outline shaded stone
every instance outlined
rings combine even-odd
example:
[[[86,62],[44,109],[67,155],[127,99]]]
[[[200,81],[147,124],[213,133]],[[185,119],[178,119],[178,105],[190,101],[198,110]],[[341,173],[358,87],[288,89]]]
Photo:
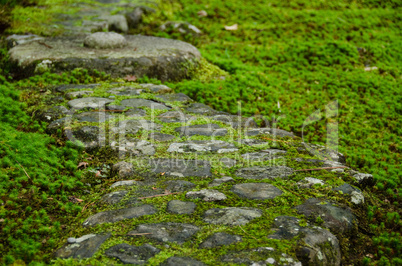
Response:
[[[111,119],[115,118],[114,116],[104,112],[85,112],[78,114],[74,115],[74,118],[78,120],[80,122],[93,122],[102,123]]]
[[[192,202],[188,202],[177,200],[172,200],[168,202],[167,207],[167,211],[171,213],[180,214],[189,214],[193,213],[196,207],[196,204]]]
[[[340,191],[344,194],[347,194],[351,196],[351,202],[355,204],[360,204],[364,203],[364,197],[361,191],[362,190],[357,189],[346,183],[336,188],[333,189],[336,191]]]
[[[240,177],[247,179],[266,179],[285,178],[293,174],[293,169],[285,166],[275,166],[271,167],[261,166],[255,166],[257,167],[243,168],[237,170],[235,174]]]
[[[111,126],[111,131],[115,133],[126,134],[131,134],[135,135],[139,130],[159,130],[163,127],[159,124],[157,124],[150,121],[141,119],[142,120],[132,119],[131,120],[127,120],[119,121],[117,125],[115,125]]]
[[[162,122],[169,123],[176,123],[174,122],[186,123],[189,121],[190,121],[195,117],[182,113],[184,112],[176,111],[169,111],[158,116],[158,117]]]
[[[287,151],[275,149],[266,149],[268,150],[259,151],[261,152],[247,153],[242,155],[243,159],[247,160],[248,161],[260,161],[258,162],[270,160],[281,157],[287,153]]]
[[[231,190],[234,193],[243,198],[259,200],[271,199],[281,195],[283,193],[281,190],[270,184],[264,183],[241,183],[243,184],[238,184],[233,186]]]
[[[262,134],[262,135],[267,134],[280,137],[295,137],[295,135],[291,132],[275,128],[257,128],[259,129],[255,129],[247,130],[245,133],[246,136],[254,136]]]
[[[115,141],[112,141],[110,145],[111,147],[112,148],[119,151],[120,155],[127,153],[131,155],[154,155],[156,151],[154,145],[147,141],[131,138],[119,142]]]
[[[163,266],[205,266],[207,265],[203,263],[190,257],[178,257],[174,256],[169,258],[160,264],[158,265]]]
[[[152,139],[156,141],[163,142],[169,141],[174,139],[177,138],[173,135],[160,133],[158,132],[153,132],[149,135],[149,139]]]
[[[124,197],[127,193],[127,191],[123,191],[125,190],[121,191],[118,191],[109,193],[103,196],[100,201],[103,203],[109,204],[112,205],[119,203]]]
[[[229,168],[234,167],[237,163],[237,161],[233,159],[227,158],[222,158],[219,160],[224,167]]]
[[[110,188],[113,188],[121,186],[132,186],[137,184],[138,183],[134,180],[122,180],[124,181],[120,181],[113,183],[115,184],[112,184]]]
[[[106,98],[94,97],[87,97],[85,98],[80,98],[72,100],[70,100],[67,104],[72,108],[77,110],[86,109],[104,109],[106,104],[113,102],[114,101]]]
[[[239,208],[235,207],[229,207],[225,208],[216,208],[208,210],[204,213],[204,221],[208,223],[215,224],[232,225],[230,226],[237,225],[242,225],[246,224],[252,220],[261,216],[262,215],[262,211],[256,208],[240,207]]]
[[[84,46],[91,48],[98,49],[110,49],[121,48],[127,45],[126,39],[122,35],[112,32],[97,32],[87,36],[84,40]]]
[[[130,117],[140,117],[148,115],[146,114],[148,113],[144,110],[139,108],[130,108],[126,113],[125,111],[125,116]]]
[[[152,215],[158,211],[151,205],[142,205],[140,206],[127,208],[101,212],[98,213],[89,217],[83,224],[84,227],[98,225],[96,224],[110,223],[114,223],[126,219],[130,219],[147,215]]]
[[[235,145],[223,141],[217,140],[211,140],[207,141],[201,140],[190,140],[192,141],[188,141],[179,143],[172,143],[169,147],[167,151],[168,152],[188,153],[201,152],[215,152],[220,153],[233,152],[238,150]]]
[[[53,106],[55,107],[51,107],[44,110],[38,110],[38,111],[35,116],[38,119],[42,121],[49,122],[54,121],[68,114],[70,112],[69,111],[66,107],[62,106]]]
[[[17,67],[13,68],[15,74],[22,78],[46,71],[58,73],[66,71],[71,71],[76,68],[88,69],[90,71],[96,70],[100,72],[104,72],[114,77],[123,77],[127,75],[134,75],[139,78],[145,75],[151,78],[157,78],[162,81],[171,80],[179,80],[190,77],[191,71],[198,67],[198,62],[200,58],[200,53],[195,47],[187,43],[181,41],[156,37],[139,35],[128,35],[123,37],[111,32],[97,32],[95,36],[100,35],[110,36],[113,34],[112,38],[102,38],[95,40],[93,36],[89,36],[85,44],[95,48],[86,47],[82,47],[82,37],[78,36],[72,37],[68,37],[45,38],[44,42],[53,49],[44,49],[44,46],[37,42],[33,42],[20,45],[14,47],[9,50],[10,61]],[[95,47],[109,48],[110,47],[120,47],[122,48],[106,49],[96,49]],[[127,39],[124,46],[123,38]]]
[[[85,235],[79,238],[69,238],[70,241],[61,248],[54,253],[54,257],[59,258],[72,258],[81,259],[90,258],[97,252],[100,247],[111,235],[111,233],[107,233],[105,234],[93,234]]]
[[[200,103],[192,103],[190,106],[185,109],[188,112],[203,115],[212,115],[216,113],[218,112],[216,111],[210,107],[204,104]]]
[[[319,179],[310,177],[307,177],[297,183],[298,187],[301,188],[310,188],[314,185],[317,184],[324,185],[325,183],[325,182]]]
[[[224,246],[232,244],[238,242],[242,241],[242,237],[237,235],[234,235],[222,232],[218,232],[209,237],[204,241],[200,244],[199,248],[212,248],[220,246]]]
[[[180,133],[181,136],[191,136],[195,135],[212,136],[225,136],[227,133],[227,129],[221,128],[219,125],[215,124],[205,124],[201,125],[195,125],[179,127],[174,130],[179,133]]]
[[[253,118],[249,117],[249,118],[233,115],[226,115],[218,114],[220,115],[216,115],[208,117],[210,119],[222,122],[233,127],[234,128],[252,128],[257,127],[257,124]]]
[[[328,228],[335,233],[339,233],[350,232],[354,229],[354,224],[357,220],[354,214],[348,209],[335,206],[333,204],[313,198],[310,198],[302,204],[295,207],[299,214],[303,214],[307,219],[313,223],[316,222],[317,217],[319,217],[324,221],[322,225]]]
[[[234,182],[235,180],[233,178],[226,176],[223,177],[219,179],[215,179],[208,185],[209,187],[218,186],[224,183],[230,182]]]
[[[200,191],[191,191],[186,193],[186,198],[201,199],[204,201],[219,201],[227,199],[226,195],[225,194],[218,191],[219,190],[208,189],[204,189]]]
[[[166,223],[142,224],[137,226],[136,230],[130,231],[128,235],[132,234],[145,233],[152,233],[143,236],[154,239],[163,242],[175,242],[179,244],[182,244],[200,230],[197,226],[191,224],[177,223],[168,222]]]
[[[47,126],[47,130],[48,132],[52,132],[56,130],[57,129],[61,128],[64,124],[70,121],[71,121],[71,117],[62,117],[64,118],[57,119],[52,122]]]
[[[78,145],[84,145],[85,149],[89,150],[98,148],[105,145],[105,134],[96,126],[85,126],[73,131],[69,130],[66,130],[65,132],[67,136],[71,141],[78,140],[82,143],[80,143],[75,142]]]
[[[145,244],[141,246],[133,246],[125,243],[121,243],[111,247],[104,252],[106,256],[115,258],[119,259],[122,263],[127,264],[143,265],[151,258],[160,252],[160,250],[148,244]]]
[[[125,16],[121,15],[112,15],[110,16],[103,16],[99,18],[102,20],[106,20],[108,24],[108,30],[110,31],[114,31],[118,32],[125,33],[128,31],[128,23]]]
[[[126,99],[121,101],[120,104],[120,105],[128,107],[135,107],[133,108],[142,107],[147,107],[153,109],[164,110],[168,110],[172,108],[166,106],[163,104],[155,102],[151,100],[141,99],[142,98],[138,98],[136,99]]]
[[[132,176],[134,173],[134,169],[132,163],[122,161],[113,165],[112,169],[115,173],[116,171],[119,178],[126,178]]]
[[[87,96],[92,94],[95,92],[88,90],[82,90],[78,91],[70,92],[66,93],[65,97],[68,99],[81,98],[84,96]]]
[[[166,182],[167,187],[166,187],[169,191],[174,192],[182,192],[190,190],[196,186],[194,183],[188,181],[180,180],[171,180]]]
[[[354,179],[356,184],[363,188],[367,186],[373,186],[375,183],[375,179],[374,181],[373,175],[369,174],[361,173],[357,171],[351,170],[350,169],[349,173]]]
[[[164,173],[168,176],[185,177],[195,176],[200,177],[208,177],[212,176],[210,162],[202,160],[194,160],[172,159],[152,159],[148,161],[150,165],[150,170],[155,173]]]
[[[298,224],[300,220],[294,217],[286,216],[279,216],[275,218],[273,226],[274,233],[268,236],[268,238],[275,239],[284,239],[289,240],[297,236],[300,236],[296,249],[296,257],[305,265],[340,265],[341,257],[341,253],[338,239],[332,234],[329,231],[316,226],[312,227],[302,227]]]
[[[134,10],[134,11],[126,13],[125,16],[129,27],[133,29],[137,28],[140,24],[142,20],[142,17],[144,12],[142,8],[140,7],[136,7]]]
[[[193,100],[189,97],[186,95],[182,93],[176,93],[172,94],[165,94],[156,96],[156,98],[162,99],[163,100],[167,102],[192,102]]]
[[[172,89],[165,85],[158,85],[150,83],[145,83],[147,84],[138,84],[142,87],[148,89],[153,93],[168,93],[172,91]]]

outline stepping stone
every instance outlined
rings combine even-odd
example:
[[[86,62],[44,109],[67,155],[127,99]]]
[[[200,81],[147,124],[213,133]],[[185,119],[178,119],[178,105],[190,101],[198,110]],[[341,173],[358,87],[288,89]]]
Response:
[[[261,152],[247,153],[242,155],[243,159],[247,160],[248,161],[260,161],[258,162],[264,161],[271,160],[275,158],[278,158],[286,154],[288,152],[287,151],[275,149],[266,149],[268,150],[259,151]]]
[[[113,77],[123,77],[127,75],[134,75],[139,78],[145,75],[151,78],[156,78],[163,81],[170,80],[180,80],[188,77],[188,72],[195,68],[200,57],[199,51],[192,45],[181,41],[170,39],[139,35],[128,35],[124,36],[111,32],[98,32],[89,36],[85,42],[87,46],[83,48],[84,40],[81,36],[62,38],[47,38],[42,41],[52,49],[47,48],[37,42],[27,43],[13,47],[9,51],[10,61],[18,65],[14,72],[23,77],[39,74],[45,71],[49,71],[59,73],[65,71],[70,71],[78,67],[85,69],[91,70],[95,69],[100,72],[105,72]],[[92,45],[91,39],[101,34],[109,37],[107,38],[99,38],[100,42],[96,42]],[[107,49],[99,49],[97,48],[116,47]],[[123,39],[125,39],[126,45],[124,45]]]
[[[233,115],[214,115],[207,118],[214,120],[222,122],[233,127],[234,128],[253,128],[257,127],[257,124],[253,118],[249,118]]]
[[[257,167],[243,168],[242,168],[236,171],[236,176],[241,177],[247,179],[258,179],[256,180],[266,179],[285,178],[293,174],[293,169],[285,166],[275,166],[271,167],[259,166],[255,166]]]
[[[156,98],[162,99],[163,100],[167,102],[192,102],[193,100],[189,97],[186,95],[182,93],[177,93],[173,94],[165,94],[156,96]]]
[[[354,229],[354,223],[358,221],[355,216],[348,208],[344,208],[336,206],[330,203],[316,199],[317,198],[310,198],[302,204],[295,207],[295,208],[299,214],[303,214],[309,221],[313,223],[316,221],[317,217],[321,217],[323,221],[323,226],[330,229],[333,233],[351,233]]]
[[[66,93],[66,98],[72,100],[70,99],[78,98],[82,98],[83,96],[87,96],[92,94],[95,92],[88,90],[79,90],[81,91],[77,91]]]
[[[333,189],[336,191],[340,191],[344,194],[347,194],[351,196],[351,202],[355,204],[360,204],[364,203],[364,196],[361,191],[362,190],[357,189],[346,183],[336,188]]]
[[[167,112],[162,114],[157,117],[163,122],[168,123],[174,123],[178,122],[182,123],[186,123],[194,119],[195,119],[195,117],[190,115],[184,114],[183,112],[177,111],[169,111]]]
[[[124,197],[127,193],[127,191],[121,190],[123,191],[118,191],[109,193],[103,196],[100,201],[103,203],[109,204],[112,205],[119,203]]]
[[[112,170],[118,174],[119,178],[126,178],[132,176],[134,173],[134,168],[132,163],[122,161],[113,165]]]
[[[146,215],[152,215],[158,211],[151,205],[142,205],[140,206],[122,209],[100,212],[90,217],[84,221],[83,226],[86,227],[92,226],[105,223],[114,223],[126,219],[130,219],[140,217]]]
[[[232,192],[236,194],[240,197],[243,198],[259,200],[272,199],[276,197],[281,195],[283,193],[281,190],[270,184],[264,183],[245,183],[241,184],[238,184],[233,186],[231,190]]]
[[[254,136],[262,134],[263,135],[269,134],[270,135],[281,137],[287,137],[285,136],[291,137],[295,137],[295,135],[291,132],[275,128],[257,128],[259,129],[255,129],[247,130],[245,133],[246,136]]]
[[[163,110],[168,110],[172,108],[166,106],[166,105],[149,100],[143,99],[124,99],[126,100],[122,100],[120,103],[121,106],[137,108],[140,107],[147,107],[152,109]]]
[[[125,106],[116,105],[112,105],[108,104],[110,105],[106,105],[106,110],[113,111],[123,111],[127,109]]]
[[[78,120],[80,122],[91,122],[102,123],[111,119],[115,118],[116,117],[105,112],[84,112],[79,114],[74,115],[74,118]]]
[[[206,105],[201,103],[192,103],[190,106],[185,109],[188,112],[196,114],[205,115],[212,115],[217,113],[217,111]]]
[[[298,187],[301,188],[310,188],[314,186],[316,184],[324,185],[325,183],[325,182],[319,179],[310,177],[307,177],[297,183]]]
[[[174,192],[182,192],[190,190],[196,186],[194,183],[188,181],[180,180],[171,180],[166,182],[167,187],[166,187],[169,191]]]
[[[172,200],[168,202],[167,207],[167,211],[171,213],[178,214],[190,214],[194,212],[196,207],[196,204],[192,202],[188,202],[177,200]]]
[[[219,179],[215,179],[207,186],[211,187],[218,186],[224,183],[232,182],[236,181],[232,178],[227,176],[225,176]]]
[[[96,126],[85,126],[71,132],[70,130],[66,130],[66,134],[68,138],[72,141],[75,139],[77,139],[82,142],[82,143],[86,149],[87,150],[95,149],[101,147],[105,145],[105,134],[101,132],[101,130]]]
[[[192,140],[188,141],[179,143],[172,143],[169,147],[167,151],[168,152],[188,153],[201,152],[213,152],[222,153],[238,151],[238,149],[233,144],[218,140],[212,140],[208,141],[200,140]]]
[[[126,117],[142,117],[147,115],[147,112],[145,110],[138,108],[130,108],[129,110],[124,113]],[[124,108],[126,108],[125,106]]]
[[[234,265],[250,265],[254,266],[261,265],[276,265],[299,266],[303,266],[298,260],[293,258],[286,254],[278,251],[271,247],[257,247],[259,248],[245,250],[235,251],[230,251],[225,255],[221,256],[220,260],[226,264]]]
[[[116,133],[125,134],[131,134],[135,135],[139,130],[159,130],[163,127],[160,125],[147,120],[139,120],[133,119],[131,120],[127,120],[121,121],[116,125],[111,127],[112,132]]]
[[[168,93],[172,91],[172,89],[165,85],[159,85],[148,83],[144,84],[138,84],[142,87],[148,89],[153,93]]]
[[[136,230],[130,231],[127,235],[133,234],[146,233],[152,233],[143,236],[150,238],[163,242],[175,242],[179,244],[182,244],[200,230],[197,226],[191,224],[177,223],[168,222],[166,223],[144,224],[137,225]]]
[[[153,140],[161,142],[165,142],[170,141],[176,138],[174,135],[160,133],[158,132],[153,132],[149,135],[149,139],[153,139]]]
[[[242,241],[242,237],[238,235],[234,235],[222,232],[218,232],[220,233],[216,233],[209,237],[204,241],[200,244],[199,248],[214,248],[220,246],[225,246],[230,245],[234,243]]]
[[[136,88],[132,87],[117,87],[119,88],[114,88],[106,92],[117,96],[135,96],[140,95],[143,90],[141,89]]]
[[[133,246],[125,243],[121,243],[111,247],[105,251],[105,256],[116,258],[120,260],[124,264],[130,264],[141,265],[146,263],[149,259],[153,257],[161,251],[149,244],[145,244],[141,246]]]
[[[100,247],[111,235],[111,233],[104,234],[91,234],[85,235],[79,238],[69,238],[67,243],[61,248],[57,250],[54,254],[55,257],[60,258],[70,258],[81,259],[90,258],[97,252]]]
[[[111,148],[117,150],[122,154],[128,153],[131,155],[137,155],[135,156],[144,155],[150,155],[148,156],[154,155],[156,151],[153,145],[149,142],[148,141],[131,138],[130,138],[119,143],[113,140],[111,144],[110,143]]]
[[[180,133],[180,136],[191,136],[195,135],[212,136],[225,136],[227,133],[227,129],[221,128],[219,125],[215,124],[205,124],[201,125],[195,125],[179,127],[174,130],[179,133]]]
[[[71,108],[76,110],[89,109],[105,109],[105,105],[114,101],[106,98],[94,97],[85,97],[87,98],[82,98],[71,100],[67,103]]]
[[[57,87],[56,86],[56,91],[59,92],[64,92],[68,90],[75,89],[83,90],[88,89],[92,89],[97,87],[101,85],[99,84],[87,84],[83,85],[69,84],[64,84],[66,85],[61,85]]]
[[[178,257],[174,256],[169,258],[160,264],[158,265],[161,266],[205,266],[207,265],[203,263],[190,257]]]
[[[110,188],[113,188],[121,186],[130,186],[137,185],[137,181],[133,180],[122,180],[124,181],[120,181],[113,183],[115,184],[112,184]]]
[[[260,209],[255,208],[241,207],[228,207],[226,208],[216,208],[208,210],[204,213],[204,221],[208,223],[215,224],[232,225],[230,226],[239,225],[244,225],[248,223],[252,220],[256,218],[261,217],[262,213]]]
[[[237,161],[233,159],[227,158],[222,158],[218,161],[220,161],[222,165],[226,168],[230,168],[235,166],[237,163]]]
[[[239,142],[238,143],[242,145],[252,146],[252,147],[265,145],[269,145],[269,143],[261,140],[255,139],[241,139],[237,141]]]
[[[200,177],[212,177],[210,162],[205,160],[191,160],[175,159],[149,159],[150,170],[155,173],[159,174],[160,173],[164,173],[168,176],[183,177],[189,177],[193,176]]]
[[[311,227],[301,227],[299,224],[299,219],[289,216],[279,216],[274,219],[274,223],[271,229],[275,232],[272,234],[267,236],[268,238],[282,240],[282,239],[289,240],[300,235],[296,249],[296,255],[303,265],[315,265],[318,261],[324,265],[340,265],[341,259],[341,252],[338,239],[330,232],[317,226]]]
[[[204,189],[200,191],[191,191],[187,193],[186,194],[186,198],[198,199],[202,199],[204,201],[208,201],[206,202],[213,201],[219,201],[227,199],[226,195],[225,194],[218,191],[219,190],[208,189]]]

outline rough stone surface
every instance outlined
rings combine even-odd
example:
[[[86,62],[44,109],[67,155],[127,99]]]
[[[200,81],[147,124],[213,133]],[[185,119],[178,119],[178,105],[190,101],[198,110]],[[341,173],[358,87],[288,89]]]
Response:
[[[360,204],[364,203],[364,196],[360,189],[355,188],[350,185],[346,183],[336,188],[333,189],[336,191],[340,191],[344,194],[352,195],[351,196],[351,202],[355,204]]]
[[[153,132],[149,135],[149,139],[151,139],[159,142],[163,142],[170,141],[176,138],[174,135],[160,133],[158,132]]]
[[[247,130],[245,133],[246,136],[254,136],[262,134],[262,135],[267,134],[280,137],[295,137],[295,135],[291,132],[275,128],[257,128],[259,129],[255,129]]]
[[[110,188],[113,188],[121,186],[132,186],[137,184],[138,183],[134,180],[122,180],[124,181],[120,181],[113,183],[115,184],[112,184]]]
[[[82,90],[78,91],[70,92],[66,93],[65,97],[68,99],[80,98],[84,96],[88,96],[94,93],[93,91],[89,90]]]
[[[235,166],[237,162],[236,160],[228,158],[222,158],[219,160],[222,165],[227,168],[230,168]]]
[[[253,118],[249,118],[233,115],[218,114],[213,116],[208,117],[209,119],[219,121],[231,126],[234,128],[253,128],[257,127],[257,124]]]
[[[264,150],[259,152],[247,153],[242,155],[243,159],[248,160],[246,161],[251,161],[255,162],[256,161],[258,162],[270,160],[281,157],[287,153],[286,151],[275,149],[267,149],[269,150]]]
[[[127,35],[125,37],[127,44],[123,47],[122,40],[118,42],[113,41],[117,38],[112,38],[113,46],[118,46],[123,48],[107,49],[99,49],[86,47],[82,47],[83,40],[79,37],[69,37],[47,38],[43,41],[53,49],[47,48],[37,42],[26,43],[14,47],[9,50],[10,61],[16,64],[15,73],[24,76],[30,76],[36,73],[48,70],[54,72],[69,71],[79,67],[91,70],[95,69],[106,72],[114,77],[119,77],[127,75],[134,75],[138,77],[146,76],[163,80],[179,80],[189,76],[189,71],[196,66],[200,56],[199,51],[193,46],[187,43],[171,39],[167,39],[155,37],[138,35]],[[104,44],[87,40],[87,44],[97,47],[102,47],[106,48],[112,46],[109,44]],[[182,67],[186,65],[189,67]]]
[[[154,147],[150,142],[144,140],[140,140],[131,138],[130,139],[124,140],[120,142],[114,141],[109,145],[114,149],[117,150],[122,154],[129,153],[127,154],[139,156],[140,155],[154,155],[156,151]]]
[[[127,45],[126,39],[122,35],[112,32],[96,32],[86,37],[84,41],[84,46],[89,47],[87,48],[102,49],[109,49],[122,48]]]
[[[176,111],[169,111],[158,116],[158,117],[162,122],[169,123],[174,123],[178,122],[185,123],[195,118],[193,116],[182,113],[184,112]]]
[[[121,190],[123,191],[118,191],[109,193],[103,196],[100,201],[103,203],[109,204],[112,205],[119,203],[124,197],[127,193],[127,191]]]
[[[352,170],[351,169],[350,173],[355,180],[356,184],[363,188],[367,186],[373,186],[375,183],[375,179],[374,181],[373,175],[369,174],[362,173]]]
[[[196,114],[208,115],[212,115],[217,113],[217,111],[216,111],[210,107],[204,104],[200,103],[194,103],[185,109],[188,112]]]
[[[310,177],[307,177],[297,183],[297,185],[301,188],[310,188],[314,185],[316,184],[323,185],[325,184],[325,182],[319,179]]]
[[[203,263],[190,257],[178,257],[174,256],[169,258],[160,264],[158,265],[163,266],[205,266],[207,265]]]
[[[106,92],[118,96],[136,96],[141,94],[143,90],[134,87],[126,86],[121,86],[123,87],[119,87],[113,88]]]
[[[194,176],[199,177],[208,177],[212,176],[210,163],[208,161],[198,160],[169,159],[155,159],[153,160],[149,160],[150,170],[155,173],[165,173],[167,176],[186,177]]]
[[[233,144],[218,140],[203,141],[193,140],[192,141],[188,141],[179,143],[172,143],[169,147],[167,151],[170,152],[186,153],[203,152],[214,152],[221,153],[234,152],[238,150]]]
[[[233,186],[231,190],[233,192],[239,196],[243,198],[245,198],[259,200],[271,199],[281,195],[283,193],[281,190],[270,184],[264,183],[241,183],[243,184],[238,184]]]
[[[215,179],[207,186],[211,187],[218,186],[224,183],[232,182],[236,181],[232,178],[227,176],[225,176],[219,179]]]
[[[190,190],[196,186],[194,183],[188,181],[180,180],[172,180],[166,182],[167,188],[169,191],[174,192],[181,192],[185,191]]]
[[[131,120],[125,120],[121,121],[116,125],[111,127],[112,132],[122,134],[131,134],[135,135],[139,130],[159,130],[163,127],[160,125],[147,120],[141,120],[133,119]]]
[[[201,125],[195,125],[179,127],[175,129],[175,131],[180,133],[181,136],[191,136],[195,135],[210,136],[225,136],[227,133],[227,129],[221,128],[219,125],[215,124],[205,124]]]
[[[262,211],[256,208],[240,207],[241,208],[233,207],[229,207],[225,208],[216,208],[208,210],[204,213],[204,221],[208,223],[215,224],[232,225],[230,226],[239,225],[243,225],[248,223],[252,220],[261,216],[262,215]]]
[[[135,107],[133,108],[142,107],[147,107],[152,109],[163,110],[168,110],[172,108],[166,106],[166,105],[149,100],[143,99],[125,99],[120,102],[121,105],[127,107]]]
[[[104,242],[111,236],[111,233],[104,234],[93,234],[85,235],[79,238],[69,238],[69,242],[73,243],[68,243],[54,253],[54,257],[61,258],[80,258],[82,259],[87,258],[91,258],[95,254],[102,244]]]
[[[152,233],[144,236],[150,238],[155,239],[162,242],[175,242],[179,244],[182,244],[190,238],[200,230],[197,226],[191,224],[177,223],[168,222],[168,223],[144,224],[138,225],[136,229],[128,233],[128,235],[132,234],[145,233]]]
[[[70,107],[76,110],[87,109],[103,109],[105,108],[105,104],[111,103],[113,101],[111,100],[106,98],[94,97],[87,97],[85,98],[80,98],[69,101],[68,104]]]
[[[141,206],[133,207],[129,208],[113,210],[109,211],[100,212],[90,217],[84,221],[83,226],[87,227],[88,226],[93,226],[98,224],[109,223],[114,223],[126,219],[130,219],[146,215],[150,215],[156,213],[157,211],[153,206],[149,205],[143,205]]]
[[[242,168],[237,171],[236,172],[236,176],[238,176],[247,179],[266,179],[285,178],[293,174],[293,169],[285,166],[273,166],[275,167],[255,166],[257,167],[243,168]]]
[[[112,170],[118,173],[119,178],[126,178],[132,176],[134,173],[134,169],[132,163],[122,161],[113,165]]]
[[[220,233],[216,233],[209,237],[204,241],[200,244],[199,248],[212,248],[220,246],[224,246],[232,244],[238,242],[242,241],[242,237],[237,235],[234,235],[222,232],[218,232]]]
[[[153,93],[168,93],[172,91],[172,89],[165,85],[158,85],[150,83],[146,83],[144,84],[138,84],[142,87],[149,90]]]
[[[105,253],[106,256],[115,258],[119,259],[122,263],[127,264],[143,265],[152,257],[159,253],[160,251],[159,249],[152,246],[153,245],[146,244],[139,246],[132,246],[123,242],[122,244],[118,244],[106,250]]]
[[[78,120],[80,122],[91,122],[102,123],[109,120],[114,118],[114,116],[104,112],[85,112],[78,114],[74,115],[74,118]]]
[[[269,145],[269,143],[261,140],[255,139],[240,139],[239,141],[238,139],[238,143],[242,145],[252,146],[253,147],[265,145]]]
[[[178,214],[189,214],[193,213],[196,207],[196,204],[192,202],[188,202],[177,200],[172,200],[168,202],[167,209],[168,212]]]
[[[181,102],[185,103],[188,102],[192,102],[193,100],[189,97],[186,95],[182,93],[175,93],[173,94],[165,94],[156,96],[156,98],[162,99],[163,101],[170,102]]]
[[[210,189],[204,189],[200,191],[191,191],[186,193],[186,198],[201,199],[204,201],[219,201],[227,199],[226,195],[216,190]]]

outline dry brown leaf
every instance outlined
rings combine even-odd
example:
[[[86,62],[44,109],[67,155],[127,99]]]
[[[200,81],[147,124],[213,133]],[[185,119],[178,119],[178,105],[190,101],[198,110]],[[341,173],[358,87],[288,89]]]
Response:
[[[201,10],[197,12],[198,17],[204,17],[208,16],[207,12],[205,10]]]
[[[165,172],[163,172],[162,171],[161,176],[165,175]]]
[[[88,164],[87,162],[80,162],[77,167],[78,169],[82,167],[82,168],[87,169],[85,168],[89,165]]]
[[[224,26],[225,30],[230,31],[234,31],[238,29],[238,24],[235,24],[231,26]]]
[[[128,75],[123,78],[123,79],[127,81],[136,81],[137,79],[138,78],[134,75]]]
[[[153,191],[154,190],[158,189],[156,187],[152,187]]]
[[[101,176],[101,172],[99,171],[97,171],[95,175],[95,177],[97,177]]]

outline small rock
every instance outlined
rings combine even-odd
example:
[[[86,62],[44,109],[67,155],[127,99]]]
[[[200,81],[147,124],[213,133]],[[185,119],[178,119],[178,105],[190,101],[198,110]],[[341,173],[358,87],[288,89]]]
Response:
[[[121,15],[114,15],[110,16],[107,16],[99,18],[107,20],[108,24],[109,31],[113,31],[125,33],[128,31],[128,23],[125,16]]]
[[[164,173],[168,176],[191,177],[191,176],[202,177],[212,177],[210,162],[206,160],[196,160],[170,159],[164,159],[149,159],[150,170],[155,173],[159,174]]]
[[[265,135],[267,134],[280,137],[287,137],[285,136],[291,137],[295,137],[295,135],[291,132],[275,128],[260,128],[256,129],[252,129],[245,132],[245,136],[248,136]]]
[[[297,183],[297,185],[301,188],[310,188],[314,185],[317,184],[324,185],[325,183],[325,182],[319,179],[310,177],[307,177]]]
[[[186,202],[178,200],[172,200],[168,202],[167,209],[168,212],[178,214],[189,214],[193,213],[196,207],[196,204],[192,202]]]
[[[128,107],[147,107],[153,109],[164,110],[168,110],[172,108],[166,106],[166,105],[149,100],[143,99],[125,99],[120,102],[120,105]]]
[[[173,94],[165,94],[156,96],[156,98],[158,98],[168,102],[192,102],[193,100],[186,95],[182,93],[177,93]]]
[[[109,193],[103,196],[100,201],[107,204],[113,205],[119,203],[124,197],[127,193],[127,191],[123,191],[118,191]]]
[[[194,117],[183,113],[184,112],[176,111],[169,111],[158,116],[158,117],[162,122],[169,123],[176,123],[178,122],[183,123],[187,123],[193,119],[194,119]]]
[[[176,138],[174,135],[160,133],[158,132],[153,132],[149,135],[149,139],[152,139],[156,141],[163,142],[170,141]]]
[[[186,109],[187,112],[203,115],[212,115],[218,112],[216,111],[210,107],[204,104],[200,103],[193,103],[187,108]]]
[[[190,190],[196,186],[194,183],[188,181],[180,180],[171,180],[166,182],[167,187],[166,187],[169,191],[174,192],[182,192]]]
[[[203,200],[204,201],[219,201],[227,199],[226,195],[216,190],[208,189],[204,189],[200,191],[191,191],[187,193],[186,194],[186,198],[191,198],[196,199],[198,198]]]
[[[134,168],[132,164],[127,162],[122,161],[113,165],[112,170],[118,174],[119,178],[126,178],[132,176],[134,173]],[[126,182],[124,181],[119,181],[122,182]]]
[[[234,182],[235,180],[231,177],[225,176],[219,179],[215,179],[208,185],[209,187],[218,186],[224,183],[230,182]]]
[[[285,166],[263,167],[265,166],[255,166],[257,167],[243,168],[237,170],[235,174],[240,177],[247,179],[266,179],[285,178],[293,174],[293,169]]]
[[[168,152],[188,153],[203,152],[215,152],[220,153],[233,152],[239,150],[233,144],[218,140],[203,141],[191,140],[193,141],[189,141],[178,143],[172,143],[169,147],[167,151]]]
[[[141,246],[132,246],[123,242],[122,244],[118,244],[106,250],[105,252],[105,256],[117,258],[124,264],[132,264],[141,265],[146,263],[150,258],[154,256],[160,252],[160,250],[148,244],[145,244]]]
[[[69,258],[83,259],[90,258],[97,252],[100,247],[111,235],[111,233],[107,233],[105,234],[93,234],[85,235],[77,239],[73,238],[68,238],[67,243],[61,248],[57,250],[54,254],[55,257],[64,259]]]
[[[158,265],[161,266],[205,266],[207,265],[203,263],[190,257],[178,257],[174,256],[169,258],[160,264]]]
[[[200,244],[199,248],[212,248],[220,246],[224,246],[232,244],[238,242],[242,241],[242,237],[237,235],[228,234],[223,232],[218,232],[220,233],[216,233],[209,237],[204,241]]]
[[[116,182],[113,184],[112,184],[110,188],[114,188],[120,186],[130,186],[135,185],[138,183],[134,180],[123,180],[125,181],[120,181]]]
[[[226,208],[216,208],[208,210],[204,213],[204,221],[208,223],[215,224],[220,224],[233,226],[236,225],[244,225],[252,220],[261,216],[262,215],[262,211],[256,208],[240,207],[239,208],[235,207],[228,207]]]
[[[147,84],[139,84],[141,87],[149,89],[152,93],[168,93],[172,91],[173,90],[165,85],[157,85],[149,83],[145,83]]]
[[[234,167],[237,163],[237,161],[233,159],[227,158],[222,158],[219,160],[223,165],[224,167],[229,168]]]
[[[160,26],[160,30],[163,31],[171,30],[177,32],[179,32],[185,34],[191,34],[197,36],[201,34],[201,32],[198,28],[191,24],[187,22],[174,22],[170,21]]]
[[[232,187],[231,191],[239,196],[243,198],[259,200],[271,199],[281,195],[283,193],[281,190],[270,184],[264,183],[241,183],[243,184],[238,184]]]
[[[195,135],[210,136],[224,136],[228,133],[227,129],[221,128],[219,125],[215,124],[204,124],[202,125],[197,125],[185,126],[179,127],[174,130],[179,133],[180,133],[180,136],[191,136]]]
[[[65,95],[67,99],[71,99],[69,100],[76,98],[82,98],[84,96],[90,95],[94,93],[93,91],[87,90],[81,90],[79,91],[69,92]]]
[[[70,107],[76,110],[87,109],[85,108],[92,109],[104,109],[106,104],[113,102],[112,100],[106,98],[92,97],[87,97],[85,98],[80,98],[69,101],[68,104]]]
[[[114,49],[121,48],[127,45],[126,39],[121,35],[117,33],[111,32],[97,32],[92,34],[85,38],[84,43],[85,46],[89,48],[98,49]]]

